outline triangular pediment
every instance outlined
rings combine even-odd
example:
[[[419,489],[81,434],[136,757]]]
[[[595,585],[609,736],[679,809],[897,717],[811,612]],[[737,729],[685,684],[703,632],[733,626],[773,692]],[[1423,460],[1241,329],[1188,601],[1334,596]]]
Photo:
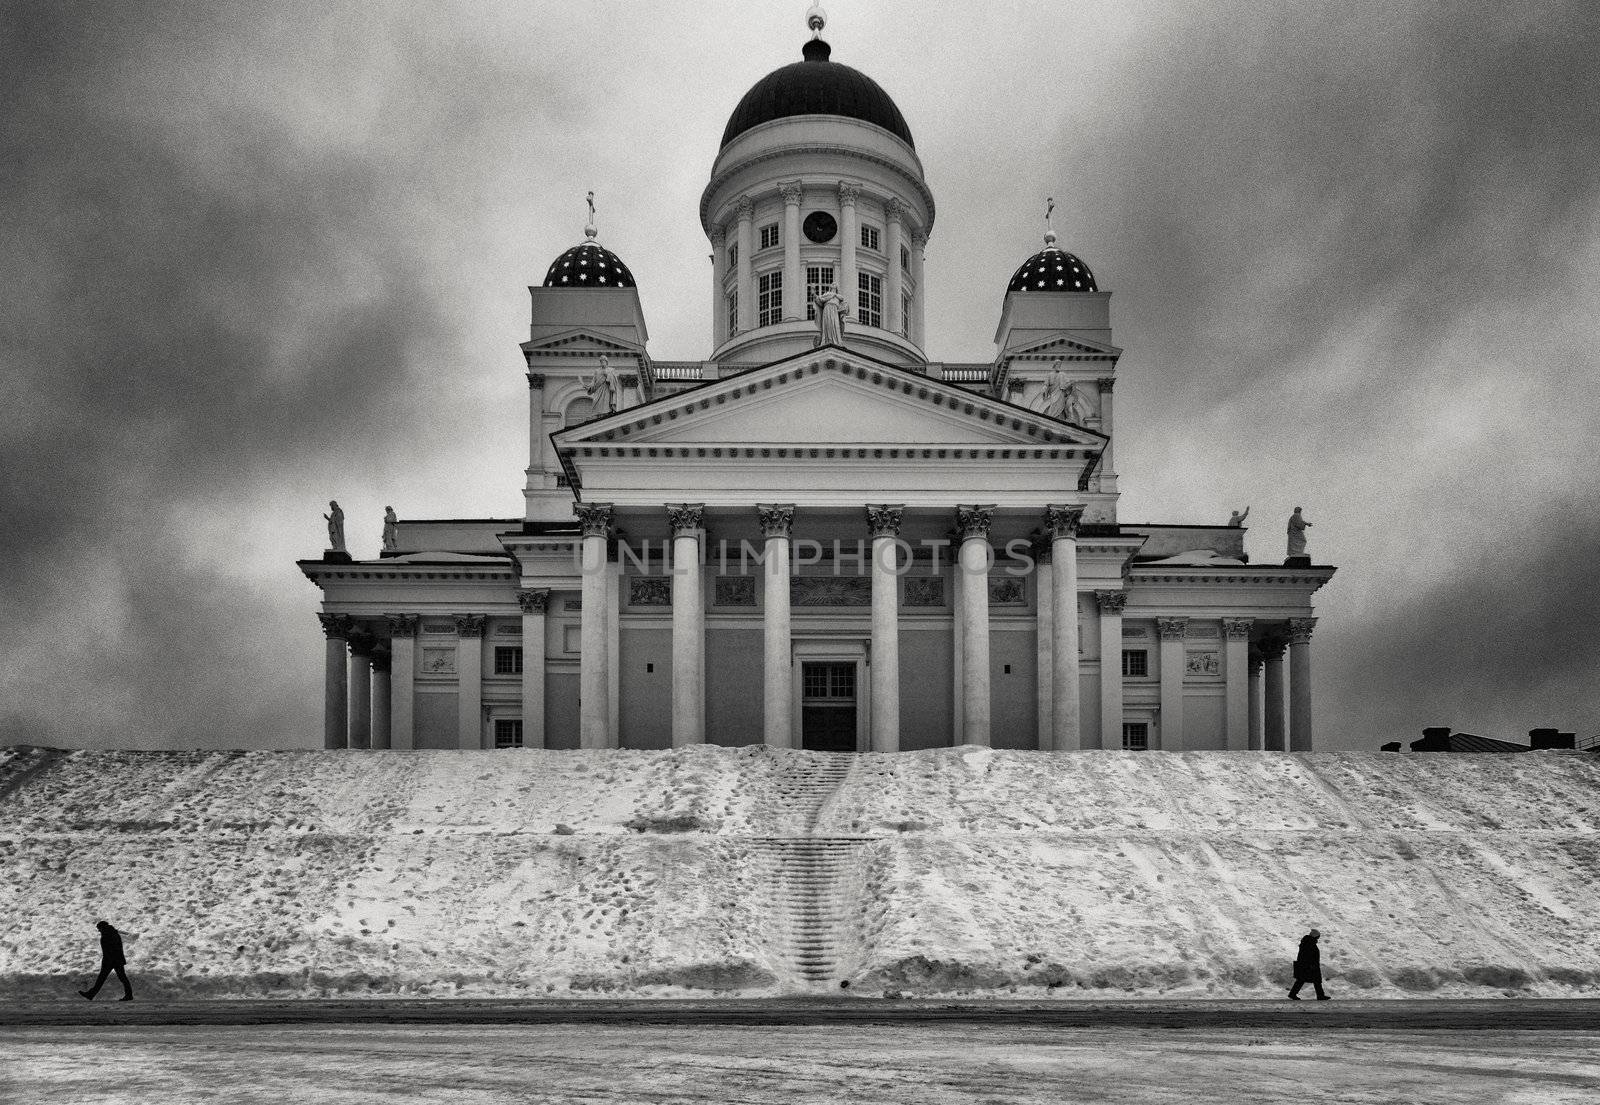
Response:
[[[999,400],[835,347],[825,347],[561,431],[552,436],[558,449],[587,446],[724,447],[940,446],[986,448],[1044,447],[1100,450],[1106,439],[1101,435]]]
[[[521,347],[525,354],[538,353],[581,353],[642,355],[642,347],[615,339],[584,328],[574,328],[557,333],[541,335],[538,339],[523,343]]]
[[[1122,352],[1121,348],[1107,343],[1098,342],[1081,335],[1070,336],[1058,335],[1005,350],[1005,356],[1011,360],[1034,358],[1045,360],[1054,356],[1090,359],[1117,359]]]

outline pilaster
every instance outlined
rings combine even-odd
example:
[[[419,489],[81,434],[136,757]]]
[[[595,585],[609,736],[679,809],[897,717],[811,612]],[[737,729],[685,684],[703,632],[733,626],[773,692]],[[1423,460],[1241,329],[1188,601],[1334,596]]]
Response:
[[[1100,707],[1099,748],[1118,749],[1122,748],[1123,696],[1122,666],[1123,618],[1128,593],[1120,590],[1097,590],[1095,594],[1099,615],[1100,661]]]
[[[492,740],[486,739],[482,703],[483,638],[487,620],[484,614],[456,614],[454,618],[457,634],[458,711],[458,748],[465,749],[492,748]]]
[[[1188,619],[1184,617],[1165,617],[1156,619],[1159,639],[1160,693],[1159,747],[1165,750],[1178,751],[1183,749],[1184,716],[1183,703],[1183,685],[1185,674],[1184,637]]]

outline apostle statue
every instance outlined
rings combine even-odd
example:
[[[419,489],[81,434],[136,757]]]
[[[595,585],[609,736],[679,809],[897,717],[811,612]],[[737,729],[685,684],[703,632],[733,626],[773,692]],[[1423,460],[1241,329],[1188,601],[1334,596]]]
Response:
[[[1296,506],[1287,524],[1287,557],[1307,557],[1305,530],[1313,524],[1302,517],[1302,507]]]
[[[815,345],[843,345],[843,323],[846,312],[845,301],[839,293],[836,285],[831,285],[813,299],[819,331]]]
[[[1242,527],[1250,511],[1250,506],[1248,505],[1242,512],[1236,510],[1231,512],[1229,520],[1227,524],[1230,527]]]
[[[608,357],[602,355],[599,359],[599,368],[593,376],[580,376],[580,383],[593,401],[595,417],[612,413],[620,407],[621,389],[620,382],[614,369],[610,365]]]
[[[398,546],[397,524],[398,518],[392,506],[386,506],[382,534],[382,547],[386,550],[395,550]]]
[[[1081,425],[1091,416],[1093,408],[1083,393],[1081,383],[1070,383],[1064,390],[1062,418],[1069,423]]]
[[[336,552],[346,552],[344,529],[344,513],[336,501],[330,501],[330,513],[323,514],[327,523],[329,550]]]
[[[1061,367],[1061,359],[1053,361],[1045,380],[1045,387],[1030,404],[1030,409],[1053,418],[1061,418],[1069,402],[1068,395],[1076,396],[1076,389],[1067,373]],[[1083,400],[1078,397],[1077,402],[1082,406]]]

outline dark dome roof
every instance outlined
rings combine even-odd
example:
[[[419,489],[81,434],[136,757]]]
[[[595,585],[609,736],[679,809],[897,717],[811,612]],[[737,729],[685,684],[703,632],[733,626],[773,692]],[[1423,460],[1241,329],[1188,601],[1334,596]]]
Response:
[[[591,239],[569,249],[559,256],[550,266],[544,281],[544,287],[611,287],[626,288],[635,287],[635,280],[628,268],[617,256]]]
[[[1094,292],[1098,290],[1094,277],[1087,264],[1076,256],[1055,246],[1055,234],[1046,236],[1046,248],[1032,256],[1017,269],[1010,281],[1007,291]]]
[[[831,47],[819,39],[812,39],[802,48],[805,60],[779,68],[757,82],[742,98],[728,121],[721,143],[723,147],[745,132],[761,124],[782,118],[814,114],[842,116],[874,124],[892,133],[914,148],[911,132],[895,103],[877,83],[854,68],[829,61]]]

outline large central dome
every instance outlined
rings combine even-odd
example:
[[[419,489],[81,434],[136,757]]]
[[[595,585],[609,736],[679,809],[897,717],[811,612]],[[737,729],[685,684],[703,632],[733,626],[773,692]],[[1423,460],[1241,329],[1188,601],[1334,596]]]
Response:
[[[768,74],[745,94],[730,117],[721,142],[723,148],[740,135],[764,123],[783,118],[806,115],[831,115],[860,120],[883,128],[914,148],[911,132],[895,103],[875,81],[853,68],[829,60],[831,50],[827,43],[814,38],[803,46],[804,61],[793,63]]]

